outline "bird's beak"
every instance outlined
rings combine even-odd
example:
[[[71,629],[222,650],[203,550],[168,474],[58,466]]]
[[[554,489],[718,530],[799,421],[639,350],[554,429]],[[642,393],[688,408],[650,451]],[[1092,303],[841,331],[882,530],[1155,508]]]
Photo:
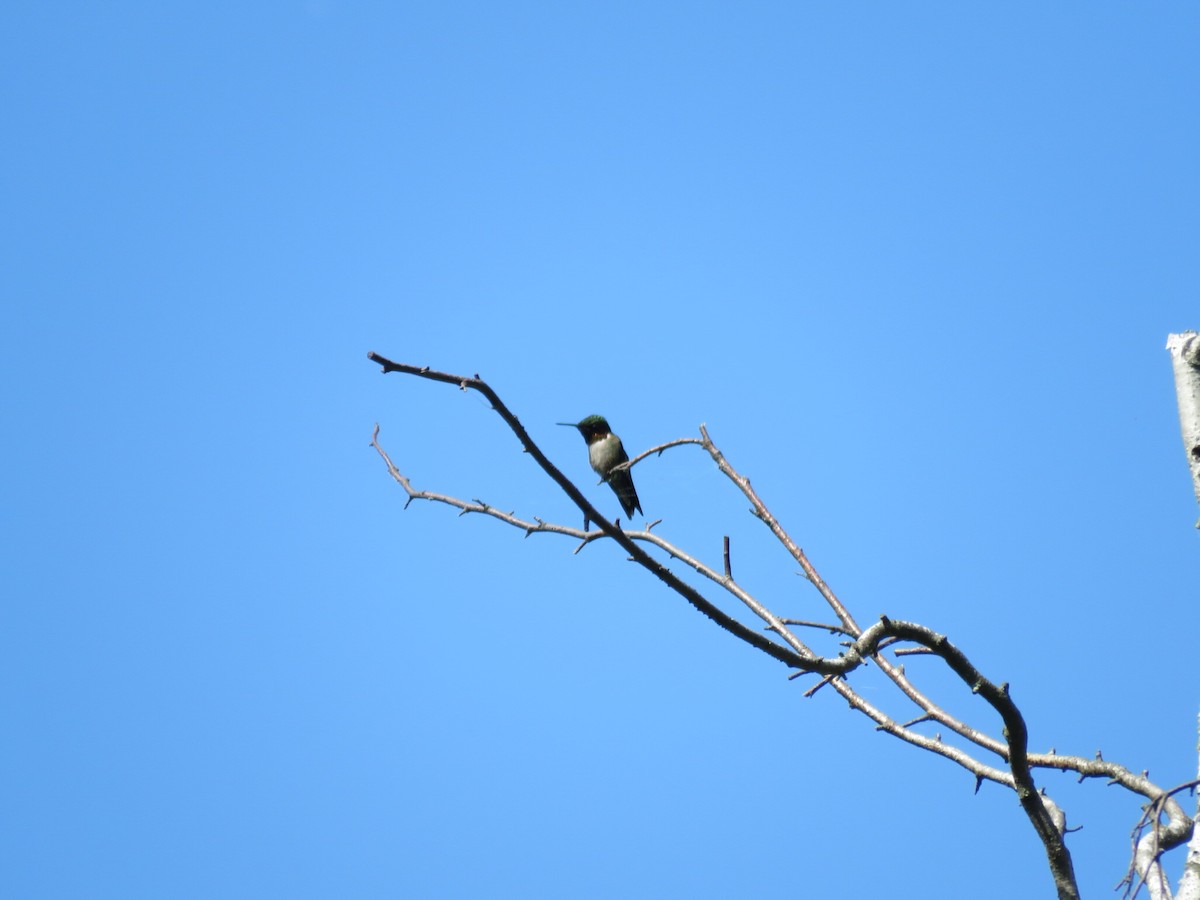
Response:
[[[577,427],[576,423],[554,423],[557,425],[571,427]]]

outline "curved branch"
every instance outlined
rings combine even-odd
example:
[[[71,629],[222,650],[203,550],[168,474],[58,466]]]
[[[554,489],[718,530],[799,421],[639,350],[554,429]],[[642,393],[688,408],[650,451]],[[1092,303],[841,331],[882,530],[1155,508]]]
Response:
[[[914,623],[892,621],[884,617],[862,635],[852,648],[855,653],[871,655],[884,635],[896,637],[920,644],[941,657],[956,675],[991,705],[1002,718],[1008,746],[1008,760],[1019,801],[1044,846],[1060,898],[1079,897],[1069,851],[1060,832],[1041,798],[1033,781],[1027,753],[1028,733],[1023,717],[1009,695],[1007,684],[997,685],[985,678],[963,653],[943,636]]]

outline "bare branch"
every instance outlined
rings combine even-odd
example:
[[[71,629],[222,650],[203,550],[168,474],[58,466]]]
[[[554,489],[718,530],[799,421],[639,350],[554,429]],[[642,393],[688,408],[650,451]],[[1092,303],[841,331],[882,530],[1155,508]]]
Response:
[[[1148,798],[1145,814],[1134,830],[1135,852],[1127,882],[1135,893],[1144,881],[1155,898],[1166,887],[1158,860],[1163,852],[1189,839],[1194,824],[1172,795],[1195,785],[1192,781],[1167,791],[1097,753],[1095,758],[1029,753],[1026,724],[1006,685],[990,682],[949,640],[922,625],[883,618],[864,631],[742,475],[731,466],[701,424],[701,439],[681,438],[651,447],[622,466],[628,467],[672,447],[695,443],[705,449],[721,471],[751,502],[751,511],[787,549],[838,619],[836,624],[778,617],[733,579],[729,536],[723,538],[721,572],[652,532],[659,519],[639,531],[626,530],[601,516],[571,481],[552,465],[494,391],[476,375],[472,378],[396,363],[372,353],[368,356],[387,372],[410,374],[482,393],[518,438],[524,449],[585,514],[584,530],[550,523],[536,517],[531,523],[477,499],[471,502],[414,488],[379,444],[377,425],[371,442],[409,498],[448,504],[461,512],[486,514],[530,534],[551,532],[579,539],[575,553],[595,540],[612,539],[641,565],[724,629],[796,670],[788,678],[815,672],[823,677],[804,693],[808,698],[829,684],[855,709],[874,721],[876,729],[953,761],[973,774],[977,791],[982,781],[992,781],[1013,789],[1045,849],[1060,898],[1078,897],[1070,855],[1064,842],[1065,814],[1033,784],[1032,770],[1039,767],[1078,772],[1080,779],[1102,777]],[[996,738],[956,718],[914,686],[903,668],[880,652],[887,648],[896,655],[920,654],[937,656],[996,711],[1002,721],[1002,738]],[[760,618],[782,644],[742,624],[647,553],[642,544],[651,544],[720,587]],[[845,679],[848,674],[871,660],[922,713],[901,723],[861,696]],[[949,729],[978,748],[994,754],[1006,764],[1004,769],[989,765],[964,750],[913,729],[930,721]],[[821,656],[800,639],[791,627],[820,629],[849,638],[839,656]],[[917,645],[892,650],[890,645],[898,641]],[[595,522],[600,531],[588,532],[586,522]]]
[[[984,698],[1001,716],[1008,745],[1008,760],[1019,801],[1043,843],[1060,898],[1077,897],[1078,891],[1070,855],[1063,839],[1034,784],[1027,754],[1028,733],[1023,717],[1009,695],[1007,684],[997,686],[982,675],[959,649],[942,636],[923,626],[905,622],[894,622],[884,617],[861,637],[858,643],[863,646],[858,652],[868,651],[876,630],[919,643],[939,655],[970,689]]]
[[[847,630],[840,626],[827,623],[796,619],[786,618],[782,620],[784,624],[826,630],[833,634],[840,634],[847,635],[851,634]]]
[[[614,471],[630,468],[651,455],[660,455],[666,450],[673,447],[690,444],[698,445],[702,445],[703,441],[693,438],[679,438],[650,448],[637,455],[627,462],[614,467]]]
[[[533,523],[518,518],[511,513],[504,513],[479,500],[468,502],[454,497],[433,492],[418,490],[412,487],[411,482],[400,472],[379,442],[378,438],[380,429],[377,423],[374,429],[370,444],[383,459],[392,477],[398,482],[408,495],[406,506],[414,499],[431,501],[445,504],[460,510],[460,514],[478,513],[494,517],[510,525],[524,530],[527,536],[534,533],[543,532],[562,534],[579,538],[586,543],[605,536],[602,532],[586,532],[580,529],[548,523],[536,518]]]
[[[848,611],[816,571],[804,553],[790,537],[752,489],[749,479],[737,473],[711,441],[705,425],[701,424],[702,445],[720,469],[742,492],[752,503],[754,514],[766,525],[800,565],[806,577],[813,583],[849,633],[856,635],[861,631]]]
[[[483,395],[519,439],[523,447],[591,521],[629,553],[632,558],[721,627],[774,658],[790,666],[800,666],[804,660],[792,651],[759,634],[727,614],[636,545],[622,530],[599,513],[572,482],[553,465],[489,385],[477,378],[469,378],[394,362],[372,352],[367,357],[382,366],[383,373],[398,372],[458,386],[464,390],[474,390]]]

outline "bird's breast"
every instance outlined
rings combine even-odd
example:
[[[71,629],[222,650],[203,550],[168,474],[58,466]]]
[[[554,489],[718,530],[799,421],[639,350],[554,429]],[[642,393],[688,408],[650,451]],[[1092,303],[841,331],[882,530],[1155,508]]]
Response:
[[[589,445],[589,461],[592,468],[600,475],[605,475],[619,462],[621,453],[621,445],[619,439],[611,434]]]

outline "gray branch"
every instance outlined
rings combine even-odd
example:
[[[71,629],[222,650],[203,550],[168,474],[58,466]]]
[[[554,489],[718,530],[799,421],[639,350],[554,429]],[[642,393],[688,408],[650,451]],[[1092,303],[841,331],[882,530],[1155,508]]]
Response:
[[[725,630],[798,671],[794,674],[815,673],[824,677],[805,693],[809,697],[828,684],[881,731],[953,761],[974,775],[977,788],[985,779],[1013,789],[1044,847],[1059,898],[1079,897],[1066,837],[1065,813],[1033,783],[1033,769],[1042,768],[1075,771],[1082,778],[1103,778],[1147,798],[1146,813],[1135,829],[1135,843],[1126,883],[1134,893],[1145,883],[1153,898],[1170,897],[1159,861],[1162,853],[1187,841],[1193,835],[1193,822],[1172,795],[1188,784],[1167,791],[1122,766],[1102,759],[1029,752],[1026,725],[1005,684],[998,685],[984,677],[957,646],[925,626],[883,618],[864,630],[752,488],[749,479],[732,467],[701,424],[699,438],[680,438],[651,447],[623,465],[631,467],[670,448],[695,444],[708,453],[720,470],[751,503],[751,511],[796,560],[806,580],[814,586],[838,622],[829,624],[781,618],[747,591],[732,576],[727,537],[724,543],[721,568],[709,565],[652,531],[658,521],[639,531],[624,529],[600,515],[574,484],[550,462],[494,391],[484,381],[393,362],[373,353],[368,358],[381,365],[384,373],[401,372],[483,393],[538,464],[600,530],[590,531],[547,522],[536,517],[531,522],[479,500],[470,501],[414,488],[379,443],[377,425],[371,443],[408,496],[406,506],[415,499],[445,504],[461,512],[488,515],[524,532],[560,534],[579,540],[575,553],[597,540],[612,539],[640,564]],[[893,650],[893,656],[916,650],[938,656],[975,693],[982,697],[1001,718],[1000,738],[950,715],[909,680],[903,666],[882,652],[900,642],[916,646]],[[869,661],[875,663],[905,697],[922,711],[916,718],[901,722],[868,701],[844,677]],[[743,624],[646,552],[646,543],[693,569],[762,620],[775,641]],[[822,656],[802,639],[794,628],[822,628],[848,638],[838,656]],[[953,731],[976,749],[966,751],[915,729],[928,721]],[[1190,887],[1186,877],[1180,888],[1194,891],[1188,900],[1200,900],[1200,888]],[[1003,769],[976,756],[980,750],[997,758]],[[1200,851],[1194,848],[1189,863]]]

